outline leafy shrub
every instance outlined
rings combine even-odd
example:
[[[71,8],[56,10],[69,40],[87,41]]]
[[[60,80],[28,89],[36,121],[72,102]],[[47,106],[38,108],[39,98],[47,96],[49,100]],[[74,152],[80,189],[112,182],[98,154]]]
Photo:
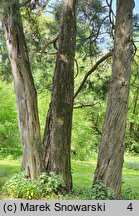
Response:
[[[5,183],[4,190],[10,195],[17,198],[34,199],[38,199],[40,195],[39,189],[37,184],[34,183],[36,183],[35,181],[31,181],[26,177],[25,173],[21,173],[19,174],[18,174],[14,176],[8,181]]]
[[[51,195],[53,193],[57,194],[59,192],[65,188],[64,184],[62,180],[59,176],[54,174],[55,173],[51,173],[50,175],[45,174],[47,173],[42,173],[38,179],[39,185],[40,183],[41,194],[46,195]]]
[[[128,131],[126,134],[126,148],[127,152],[135,154],[139,154],[139,143],[137,139],[136,141],[134,136],[133,138],[133,134],[132,136]]]
[[[115,199],[115,195],[114,190],[106,186],[100,181],[96,182],[95,186],[94,184],[92,188],[85,191],[85,198],[89,200],[113,200]]]
[[[130,187],[128,188],[127,188],[123,190],[121,195],[120,200],[136,200],[136,194],[132,188]]]
[[[114,200],[116,199],[114,190],[113,189],[108,187],[105,185],[100,181],[99,181],[91,188],[93,189],[88,189],[83,192],[82,193],[84,193],[85,199],[92,200]],[[123,190],[119,199],[122,200],[135,200],[136,198],[136,194],[132,188],[128,188]],[[81,192],[79,193],[81,194]]]
[[[5,192],[6,192],[10,195],[17,198],[32,199],[40,199],[43,195],[43,197],[50,196],[55,193],[55,194],[59,192],[62,189],[64,189],[64,185],[62,181],[59,176],[58,176],[53,173],[52,172],[49,176],[45,173],[43,173],[36,179],[31,181],[31,180],[26,177],[25,173],[21,173],[19,174],[18,174],[13,177],[5,183],[4,188]]]
[[[139,143],[136,143],[132,145],[132,152],[136,152],[134,153],[139,154]]]

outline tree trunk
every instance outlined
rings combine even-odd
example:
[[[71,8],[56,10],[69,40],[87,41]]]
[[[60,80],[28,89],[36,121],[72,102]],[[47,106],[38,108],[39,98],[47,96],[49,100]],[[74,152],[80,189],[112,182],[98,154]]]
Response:
[[[115,38],[114,51],[113,60],[112,75],[106,115],[103,130],[102,138],[99,151],[97,165],[94,178],[94,183],[99,180],[103,181],[105,185],[111,187],[115,190],[117,198],[119,197],[121,189],[122,169],[124,158],[124,152],[125,148],[124,143],[125,130],[127,113],[128,109],[128,102],[130,83],[130,70],[132,56],[133,52],[132,41],[133,32],[132,27],[132,13],[134,6],[134,0],[117,0],[117,13],[116,17]]]
[[[59,45],[57,55],[54,77],[53,82],[53,86],[51,98],[51,102],[48,114],[47,119],[44,137],[43,141],[46,154],[45,155],[45,166],[48,172],[54,172],[62,177],[65,183],[68,191],[72,186],[71,168],[70,157],[71,136],[72,122],[73,101],[74,91],[74,65],[76,33],[76,18],[75,11],[76,1],[70,0],[65,0],[63,5],[63,9],[62,18],[59,37]]]
[[[22,25],[19,8],[19,2],[16,0],[11,0],[3,3],[4,11],[3,23],[4,25],[4,32],[8,51],[9,57],[11,64],[14,81],[15,90],[18,112],[18,118],[22,144],[23,148],[23,167],[26,171],[27,175],[32,179],[39,175],[42,169],[42,151],[40,133],[40,128],[38,114],[37,100],[37,96],[32,75],[31,72],[27,48]]]

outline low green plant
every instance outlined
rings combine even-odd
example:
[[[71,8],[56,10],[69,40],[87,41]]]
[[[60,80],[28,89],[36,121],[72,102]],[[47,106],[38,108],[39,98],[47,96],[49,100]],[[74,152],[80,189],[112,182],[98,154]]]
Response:
[[[89,189],[85,190],[85,199],[94,200],[114,200],[116,199],[114,190],[111,188],[110,188],[103,184],[103,182],[99,181],[91,188],[93,189]],[[127,188],[123,190],[119,199],[122,200],[135,200],[137,198],[136,195],[135,191],[130,187],[131,188]]]
[[[65,186],[61,178],[59,177],[61,176],[56,175],[53,173],[52,173],[49,175],[45,174],[47,173],[43,173],[39,176],[38,181],[40,186],[41,194],[45,196],[45,195],[49,195],[49,196],[54,193],[56,194],[62,191],[63,189],[64,191]]]
[[[114,200],[115,198],[115,194],[114,190],[110,188],[105,185],[100,181],[97,181],[93,186],[91,189],[87,189],[85,192],[85,198],[89,200]]]
[[[34,180],[29,180],[31,179],[27,178],[25,173],[23,172],[14,176],[9,180],[5,183],[4,187],[4,191],[8,193],[10,195],[16,198],[33,199],[41,199],[41,197],[49,197],[53,194],[57,194],[58,193],[63,189],[64,189],[64,185],[63,182],[60,177],[52,173],[49,175],[45,174],[47,173],[42,173],[38,178]]]
[[[127,188],[123,190],[121,195],[120,200],[136,200],[137,198],[135,191],[134,192],[133,188],[129,187],[130,188]]]
[[[38,182],[34,181],[36,180],[32,181],[26,177],[25,173],[19,173],[21,174],[17,174],[14,176],[9,180],[5,183],[4,188],[5,192],[6,192],[10,195],[16,198],[33,199],[38,199],[40,197],[40,193],[38,185],[36,183]]]

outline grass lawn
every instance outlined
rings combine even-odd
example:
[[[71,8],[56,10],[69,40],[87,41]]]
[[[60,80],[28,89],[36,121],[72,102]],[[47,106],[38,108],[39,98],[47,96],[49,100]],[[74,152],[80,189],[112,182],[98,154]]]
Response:
[[[93,174],[95,169],[96,163],[96,159],[95,159],[90,162],[88,161],[78,161],[72,160],[72,168],[73,184],[75,188],[83,189],[91,187],[93,178]],[[126,155],[125,157],[125,161],[123,171],[123,189],[130,187],[134,188],[133,189],[137,194],[137,198],[139,201],[139,159],[138,157]],[[10,197],[8,197],[2,194],[2,187],[7,179],[8,179],[20,171],[21,161],[19,160],[10,160],[6,159],[8,160],[0,160],[0,199],[10,199]],[[77,197],[71,196],[64,197],[64,199],[81,199],[80,195]]]

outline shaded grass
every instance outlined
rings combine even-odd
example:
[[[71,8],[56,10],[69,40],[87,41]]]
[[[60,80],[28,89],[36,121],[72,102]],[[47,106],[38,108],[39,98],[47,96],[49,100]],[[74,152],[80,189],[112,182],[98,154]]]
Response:
[[[139,200],[139,156],[137,155],[135,155],[125,154],[125,160],[123,170],[123,184],[122,189],[130,188],[134,188],[133,189],[135,192],[137,196],[137,200]]]
[[[19,160],[0,160],[0,195],[2,191],[2,187],[6,181],[12,177],[14,175],[20,171],[21,163]]]
[[[72,160],[72,168],[73,184],[75,189],[78,188],[78,190],[83,191],[88,188],[91,188],[93,180],[93,175],[95,170],[96,164],[96,159],[92,159],[92,161],[82,161]],[[123,184],[122,189],[126,189],[130,187],[132,187],[134,191],[135,191],[137,195],[137,199],[139,200],[139,167],[133,164],[136,163],[138,165],[139,161],[138,157],[133,156],[127,157],[126,155],[123,170]],[[7,198],[2,195],[2,187],[7,180],[20,171],[21,164],[21,160],[0,160],[0,192],[1,190],[0,198],[3,199]],[[76,195],[72,194],[71,196],[67,195],[58,198],[63,199],[82,199],[81,195],[80,194]],[[135,163],[129,163],[129,161]]]
[[[95,159],[91,161],[93,162],[86,162],[76,161],[72,161],[72,171],[73,181],[74,185],[83,189],[91,187],[93,181],[94,173],[96,166],[96,159]],[[139,166],[136,165],[139,164],[139,157],[137,156],[133,156],[126,154],[125,156],[125,160],[123,170],[123,179],[122,190],[132,187],[134,191],[135,191],[137,195],[137,199],[139,199]],[[132,163],[129,163],[130,162]]]
[[[73,160],[72,163],[72,170],[73,184],[75,187],[86,188],[90,187],[92,185],[93,175],[95,168],[95,161],[91,162],[86,162]]]

